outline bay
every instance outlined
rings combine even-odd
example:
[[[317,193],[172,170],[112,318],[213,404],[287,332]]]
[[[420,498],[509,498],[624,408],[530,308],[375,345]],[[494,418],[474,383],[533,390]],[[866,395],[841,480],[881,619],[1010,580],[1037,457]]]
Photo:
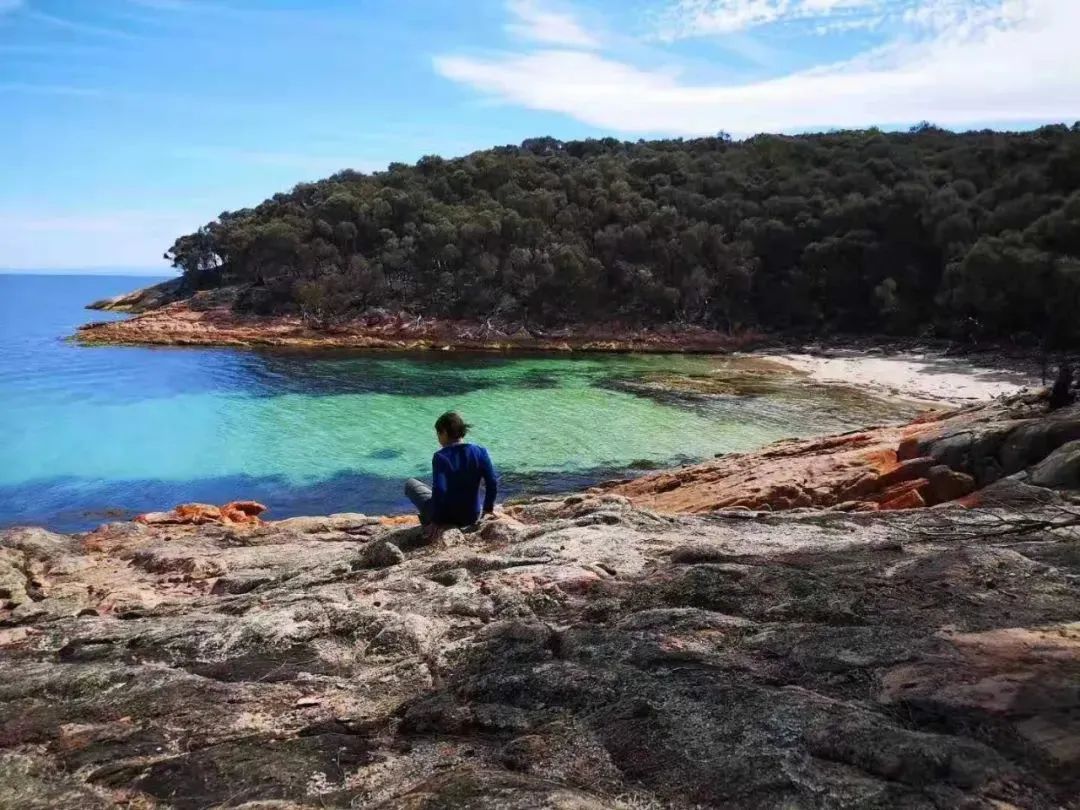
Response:
[[[653,355],[555,355],[320,353],[160,347],[82,347],[66,339],[84,322],[123,316],[85,311],[85,303],[155,281],[121,276],[0,274],[0,526],[35,524],[69,532],[190,501],[219,503],[244,497],[267,503],[272,518],[346,511],[385,514],[407,511],[400,484],[405,477],[426,475],[435,448],[432,423],[443,410],[458,409],[475,428],[470,438],[490,448],[508,495],[573,490],[602,480],[723,453],[752,450],[777,439],[848,429],[875,420],[910,415],[912,406],[888,403],[848,390],[801,384],[752,358]]]

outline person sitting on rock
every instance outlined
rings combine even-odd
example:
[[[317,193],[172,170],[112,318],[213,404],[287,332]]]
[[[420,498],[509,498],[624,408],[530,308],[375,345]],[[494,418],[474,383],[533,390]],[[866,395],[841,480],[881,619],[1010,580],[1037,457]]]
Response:
[[[441,449],[434,454],[432,460],[432,488],[414,477],[405,483],[405,494],[418,510],[421,523],[433,535],[439,527],[448,526],[465,527],[477,523],[481,516],[479,489],[481,482],[485,485],[482,513],[485,517],[493,514],[497,490],[497,478],[489,453],[484,447],[463,441],[470,427],[457,412],[446,412],[435,422],[435,430]]]

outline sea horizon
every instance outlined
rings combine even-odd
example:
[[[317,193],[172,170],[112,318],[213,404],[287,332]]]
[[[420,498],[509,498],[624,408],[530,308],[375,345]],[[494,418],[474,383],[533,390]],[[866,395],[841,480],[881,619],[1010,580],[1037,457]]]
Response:
[[[140,278],[167,277],[179,274],[171,267],[157,269],[153,268],[118,268],[101,267],[97,268],[0,268],[0,275],[41,276],[104,276]]]

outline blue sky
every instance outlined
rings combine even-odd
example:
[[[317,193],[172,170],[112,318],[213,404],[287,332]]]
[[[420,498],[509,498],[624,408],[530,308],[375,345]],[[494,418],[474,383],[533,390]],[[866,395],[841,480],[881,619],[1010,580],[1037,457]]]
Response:
[[[905,127],[924,119],[955,128],[991,126],[1017,128],[1080,118],[1080,53],[1072,41],[1080,27],[1079,0],[322,0],[0,0],[0,268],[165,268],[160,256],[174,239],[226,210],[251,205],[300,181],[317,179],[345,167],[371,171],[433,153],[450,156],[539,135],[640,137],[812,130],[854,126]]]

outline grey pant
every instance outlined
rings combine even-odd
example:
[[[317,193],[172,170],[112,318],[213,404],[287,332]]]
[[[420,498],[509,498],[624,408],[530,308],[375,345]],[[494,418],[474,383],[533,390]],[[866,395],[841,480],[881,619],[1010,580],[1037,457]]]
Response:
[[[406,496],[418,510],[421,524],[426,525],[431,524],[431,507],[432,491],[430,487],[418,479],[412,478],[405,482],[404,492]]]

